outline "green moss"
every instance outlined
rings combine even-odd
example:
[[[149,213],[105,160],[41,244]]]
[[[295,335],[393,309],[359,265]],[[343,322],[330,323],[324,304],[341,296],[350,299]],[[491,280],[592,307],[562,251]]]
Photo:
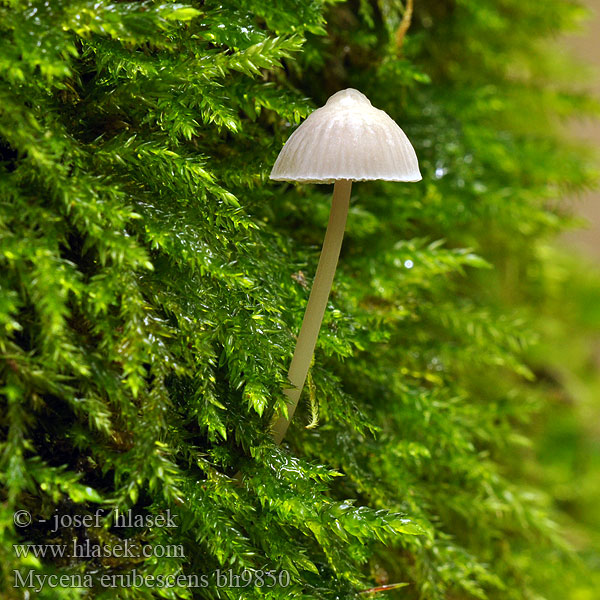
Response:
[[[388,598],[592,599],[598,519],[592,501],[599,450],[583,427],[589,413],[556,408],[557,398],[587,390],[588,324],[597,322],[597,284],[558,275],[548,241],[570,223],[557,201],[565,191],[583,190],[594,182],[588,160],[554,130],[558,119],[596,112],[593,102],[578,91],[550,39],[574,26],[583,11],[572,2],[523,0],[419,1],[401,49],[394,44],[404,7],[392,1],[115,2],[0,2],[0,487],[0,585],[5,598],[21,598],[14,573],[93,574],[208,575],[220,570],[269,569],[289,572],[290,585],[261,588],[196,587],[94,589],[44,586],[38,598],[346,598],[384,583],[409,584],[388,593]],[[268,423],[285,402],[282,391],[328,214],[330,188],[269,183],[269,169],[292,128],[332,93],[343,87],[357,87],[401,125],[415,145],[424,177],[420,184],[359,183],[354,190],[345,244],[311,373],[317,428],[306,395],[281,449],[272,444]],[[73,539],[114,540],[116,536],[152,546],[175,544],[184,555],[146,558],[35,559],[19,556],[12,544],[71,543]],[[178,514],[178,527],[111,531],[110,507],[143,515]],[[67,526],[54,533],[41,520],[60,514],[89,516],[103,508],[105,531]],[[548,376],[557,362],[547,342],[553,339],[578,350],[569,366],[583,384]],[[565,492],[576,471],[586,483],[584,500]],[[15,528],[12,515],[19,509],[31,512],[33,525]],[[568,320],[562,312],[567,297],[576,316]]]

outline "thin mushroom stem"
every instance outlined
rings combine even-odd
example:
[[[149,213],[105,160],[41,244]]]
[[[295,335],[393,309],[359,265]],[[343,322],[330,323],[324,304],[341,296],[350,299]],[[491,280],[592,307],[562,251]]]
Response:
[[[288,379],[294,388],[283,390],[288,400],[288,416],[279,415],[272,426],[273,436],[276,443],[281,443],[295,412],[311,362],[332,285],[342,243],[349,206],[352,180],[337,180],[334,185],[332,204],[329,220],[314,281],[288,373]]]

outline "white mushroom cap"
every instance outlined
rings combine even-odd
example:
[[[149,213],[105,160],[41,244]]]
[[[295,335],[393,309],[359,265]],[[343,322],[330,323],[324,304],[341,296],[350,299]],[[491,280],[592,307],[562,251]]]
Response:
[[[418,181],[422,179],[414,149],[404,132],[385,112],[374,107],[365,95],[355,89],[349,88],[333,94],[324,106],[312,112],[288,139],[276,160],[270,175],[271,179],[281,181],[296,181],[310,183],[331,183],[337,180],[346,179],[357,181],[374,180],[403,181]]]

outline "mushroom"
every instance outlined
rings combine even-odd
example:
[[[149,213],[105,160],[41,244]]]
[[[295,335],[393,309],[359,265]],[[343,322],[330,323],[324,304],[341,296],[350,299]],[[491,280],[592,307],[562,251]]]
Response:
[[[406,135],[387,113],[374,107],[366,96],[357,90],[350,88],[336,93],[329,98],[324,106],[311,113],[286,142],[277,158],[269,178],[278,181],[293,181],[305,183],[334,183],[331,212],[314,281],[288,373],[288,379],[293,387],[283,390],[288,402],[288,416],[280,415],[274,421],[272,431],[277,445],[282,441],[297,406],[311,362],[338,261],[348,212],[352,181],[380,180],[410,182],[421,180],[416,154]]]

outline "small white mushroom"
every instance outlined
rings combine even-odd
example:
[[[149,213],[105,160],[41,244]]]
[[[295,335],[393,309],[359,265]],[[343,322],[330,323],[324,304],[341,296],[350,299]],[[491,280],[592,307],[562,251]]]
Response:
[[[297,406],[310,365],[333,280],[340,252],[349,205],[352,181],[380,180],[413,182],[421,180],[416,154],[408,138],[400,128],[384,111],[374,108],[368,98],[359,91],[350,88],[333,94],[323,107],[314,111],[288,139],[276,160],[270,175],[272,180],[311,183],[334,183],[332,206],[328,225],[314,281],[288,374],[288,378],[293,387],[284,391],[288,401],[288,417],[279,415],[272,426],[275,443],[281,443]]]

